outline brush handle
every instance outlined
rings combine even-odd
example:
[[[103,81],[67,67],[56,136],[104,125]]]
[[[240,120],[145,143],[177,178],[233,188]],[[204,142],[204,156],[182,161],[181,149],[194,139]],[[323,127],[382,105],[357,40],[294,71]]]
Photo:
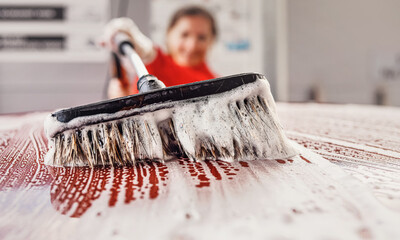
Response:
[[[137,53],[134,49],[134,47],[132,43],[128,41],[124,41],[119,44],[119,52],[124,56],[129,59],[130,62],[134,67],[139,78],[141,78],[141,77],[149,74],[144,64],[141,59]]]
[[[127,58],[134,67],[139,78],[137,83],[137,87],[139,91],[139,93],[143,93],[163,88],[165,88],[165,84],[154,76],[149,74],[145,66],[140,57],[134,49],[134,46],[129,37],[124,33],[118,33],[114,39],[115,43],[118,45],[119,53]]]

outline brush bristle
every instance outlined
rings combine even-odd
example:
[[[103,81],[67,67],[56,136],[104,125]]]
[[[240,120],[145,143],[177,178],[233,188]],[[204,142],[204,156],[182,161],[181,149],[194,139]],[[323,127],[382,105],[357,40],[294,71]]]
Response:
[[[194,160],[219,159],[228,161],[258,159],[266,159],[275,158],[277,154],[286,157],[294,154],[293,150],[285,144],[285,138],[273,112],[269,108],[265,99],[260,96],[257,96],[229,103],[225,109],[218,109],[228,126],[227,130],[233,134],[226,134],[233,137],[228,142],[224,139],[219,139],[212,135],[199,135],[190,128],[180,124],[178,128],[174,117],[158,122],[154,120],[136,116],[83,127],[76,130],[70,130],[60,133],[54,137],[54,153],[53,164],[66,166],[97,165],[131,165],[140,160],[165,160],[173,158],[188,157]],[[194,135],[191,142],[195,145],[193,150],[185,148],[179,139],[188,137],[184,134]],[[260,147],[260,141],[265,142],[268,146]]]

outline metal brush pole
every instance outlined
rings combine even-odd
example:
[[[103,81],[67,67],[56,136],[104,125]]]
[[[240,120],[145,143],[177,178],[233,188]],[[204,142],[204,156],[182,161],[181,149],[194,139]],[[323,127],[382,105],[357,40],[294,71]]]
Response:
[[[139,91],[139,93],[143,93],[158,89],[165,88],[165,84],[154,76],[149,74],[145,66],[140,57],[134,49],[134,46],[127,35],[123,33],[118,33],[115,37],[115,42],[118,46],[119,53],[124,56],[128,58],[131,63],[134,67],[139,78],[137,83],[137,87]]]

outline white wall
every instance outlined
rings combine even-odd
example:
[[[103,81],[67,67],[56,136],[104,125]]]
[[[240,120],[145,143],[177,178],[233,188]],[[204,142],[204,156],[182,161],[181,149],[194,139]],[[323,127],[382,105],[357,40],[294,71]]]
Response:
[[[395,64],[396,58],[400,58],[400,0],[288,0],[288,33],[290,97],[290,101],[308,101],[310,89],[315,85],[320,89],[320,100],[325,102],[346,103],[365,103],[370,104],[376,102],[375,95],[377,88],[381,88],[386,95],[386,104],[400,105],[400,60]],[[388,79],[382,74],[382,70],[386,65],[398,72],[396,78]]]

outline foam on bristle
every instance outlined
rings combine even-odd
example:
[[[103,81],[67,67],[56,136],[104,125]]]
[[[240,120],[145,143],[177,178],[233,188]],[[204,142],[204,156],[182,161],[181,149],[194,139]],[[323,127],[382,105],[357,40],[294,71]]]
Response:
[[[254,82],[243,85],[233,90],[216,95],[174,102],[155,104],[138,109],[123,111],[113,114],[100,114],[95,116],[79,117],[67,123],[58,122],[54,117],[49,116],[45,123],[46,134],[49,139],[49,151],[46,157],[46,163],[52,165],[99,165],[116,164],[121,165],[132,164],[136,161],[144,159],[166,160],[178,157],[186,156],[193,160],[217,159],[227,161],[288,158],[298,154],[284,134],[275,110],[275,103],[271,94],[268,82],[265,78],[261,78]]]

